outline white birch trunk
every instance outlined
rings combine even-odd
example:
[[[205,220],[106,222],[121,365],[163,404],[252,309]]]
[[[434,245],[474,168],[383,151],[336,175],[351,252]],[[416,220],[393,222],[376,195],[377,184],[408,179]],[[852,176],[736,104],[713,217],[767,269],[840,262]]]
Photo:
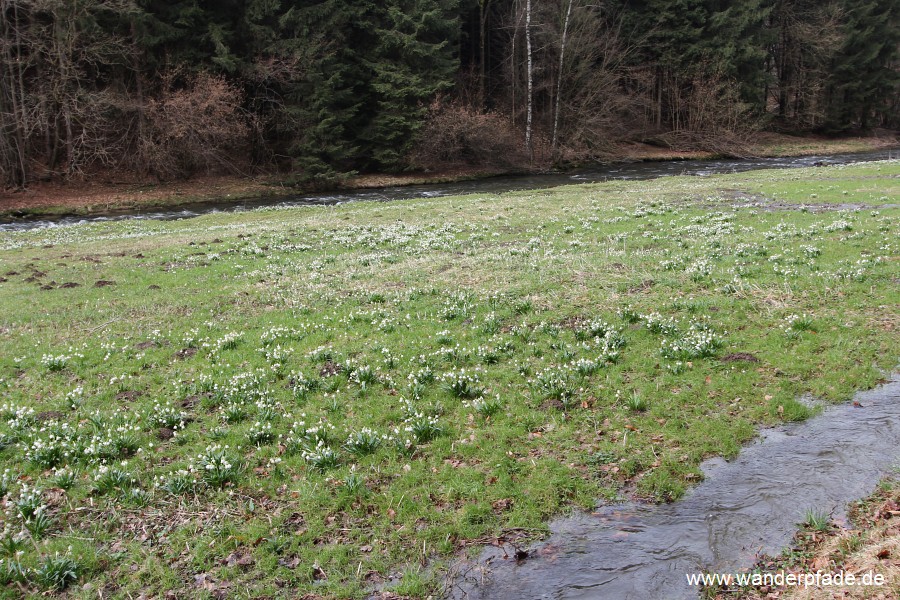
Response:
[[[561,98],[561,86],[563,75],[565,53],[567,38],[567,34],[572,8],[573,0],[569,0],[564,21],[563,31],[562,29],[558,74],[557,81],[554,114],[554,120],[551,147],[551,151],[555,156],[558,140],[558,132]]]
[[[526,22],[525,27],[526,43],[527,65],[527,100],[525,145],[530,157],[533,157],[532,144],[532,125],[533,103],[533,73],[532,54],[531,31],[531,0],[526,0]]]

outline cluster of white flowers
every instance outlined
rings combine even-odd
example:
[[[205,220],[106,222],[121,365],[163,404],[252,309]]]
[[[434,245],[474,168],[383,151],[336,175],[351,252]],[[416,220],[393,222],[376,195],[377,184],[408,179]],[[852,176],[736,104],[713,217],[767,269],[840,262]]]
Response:
[[[273,441],[275,438],[271,423],[263,423],[257,420],[251,427],[247,434],[247,437],[250,443],[258,446]]]
[[[809,314],[805,313],[801,314],[791,314],[785,317],[782,329],[786,332],[797,332],[810,330],[813,326],[813,319]]]
[[[374,452],[384,443],[390,439],[386,434],[380,433],[369,427],[364,427],[359,430],[350,433],[344,443],[344,447],[350,454],[361,455],[370,454]]]
[[[711,331],[705,330],[692,326],[686,333],[673,340],[663,340],[660,352],[666,358],[677,360],[688,360],[713,356],[722,345],[723,340]]]
[[[853,223],[846,219],[839,219],[825,226],[824,230],[829,233],[839,231],[852,231],[853,227]]]
[[[398,445],[405,445],[407,448],[412,446],[412,442],[423,444],[428,442],[442,435],[444,431],[443,427],[439,424],[439,420],[437,416],[424,414],[424,413],[412,410],[404,419],[402,427],[398,427],[394,429],[394,433],[398,440]]]
[[[77,431],[66,423],[43,427],[33,433],[31,438],[25,447],[25,459],[43,468],[51,468],[78,458]]]
[[[445,389],[458,398],[473,398],[482,394],[484,390],[480,377],[479,370],[468,370],[463,368],[443,373],[439,379]]]
[[[43,354],[40,361],[41,365],[51,371],[60,371],[66,368],[69,361],[73,359],[73,354],[58,354],[60,355]]]
[[[679,327],[678,320],[673,317],[666,317],[655,311],[647,314],[640,315],[641,320],[643,320],[648,330],[654,333],[669,336],[677,334]]]
[[[293,347],[284,347],[279,344],[272,346],[265,346],[259,349],[259,350],[269,364],[273,367],[280,367],[290,358],[294,351]]]
[[[14,430],[22,430],[26,429],[35,423],[35,411],[33,407],[21,406],[8,402],[0,405],[0,414],[6,420],[8,425]]]
[[[305,335],[304,330],[295,327],[273,326],[267,329],[261,334],[260,338],[263,344],[268,346],[280,341],[300,341]]]
[[[221,352],[235,349],[243,339],[243,334],[238,332],[228,332],[211,344],[207,343],[203,344],[203,348],[209,348],[209,356],[213,358],[217,357]]]
[[[132,455],[140,449],[140,439],[141,427],[136,424],[121,423],[121,424],[100,425],[84,446],[83,453],[88,461],[101,463]]]
[[[227,483],[234,481],[237,476],[237,463],[231,455],[229,445],[211,444],[202,452],[197,455],[196,460],[191,462],[188,469],[192,473],[197,473],[209,485],[215,487],[221,487]]]
[[[294,422],[289,432],[284,441],[288,450],[292,452],[296,452],[305,448],[314,447],[320,445],[328,445],[334,436],[335,426],[328,422],[321,419],[314,425],[310,425],[303,421]],[[305,413],[300,415],[305,418]]]
[[[186,422],[189,417],[185,411],[178,409],[172,405],[171,400],[164,403],[156,402],[153,407],[147,414],[146,418],[148,423],[152,427],[159,428],[163,427],[171,429],[174,431],[183,430]]]
[[[65,398],[66,404],[72,409],[78,408],[83,402],[84,398],[84,390],[81,385],[66,393]]]
[[[537,372],[533,378],[527,380],[528,384],[535,390],[542,399],[550,399],[561,400],[571,398],[575,392],[575,385],[573,377],[573,372],[567,367],[551,367]]]
[[[219,402],[232,401],[247,404],[265,396],[267,393],[264,387],[264,371],[258,370],[251,372],[244,372],[233,375],[223,384],[215,383],[210,391]]]
[[[301,453],[302,458],[311,464],[315,468],[321,471],[324,471],[337,465],[338,461],[338,457],[336,452],[325,444],[321,439],[314,446],[303,449]]]
[[[486,398],[481,396],[470,401],[463,402],[463,405],[477,412],[483,416],[489,417],[499,412],[503,406],[499,393],[492,398]]]
[[[689,275],[692,280],[699,281],[709,276],[712,272],[713,266],[707,258],[700,257],[695,259],[694,261],[685,267],[685,273]]]

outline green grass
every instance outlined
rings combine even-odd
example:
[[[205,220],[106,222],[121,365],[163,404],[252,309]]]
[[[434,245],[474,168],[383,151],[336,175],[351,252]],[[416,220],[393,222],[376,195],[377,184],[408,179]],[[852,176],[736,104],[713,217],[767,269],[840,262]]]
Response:
[[[709,455],[735,456],[759,425],[805,419],[812,411],[795,399],[805,394],[835,402],[874,385],[898,363],[898,215],[895,201],[900,162],[873,165],[581,186],[505,194],[211,215],[182,222],[120,222],[2,235],[0,246],[0,466],[7,510],[0,548],[22,549],[0,557],[1,598],[67,585],[71,597],[163,596],[168,589],[201,596],[360,597],[381,582],[415,598],[440,588],[441,568],[452,554],[513,529],[539,535],[551,516],[630,490],[655,500],[674,500],[702,476],[698,464]],[[806,202],[813,192],[823,202],[857,203],[853,210],[786,210],[780,203]],[[733,208],[734,193],[755,197],[756,207]],[[42,522],[24,508],[36,489]]]

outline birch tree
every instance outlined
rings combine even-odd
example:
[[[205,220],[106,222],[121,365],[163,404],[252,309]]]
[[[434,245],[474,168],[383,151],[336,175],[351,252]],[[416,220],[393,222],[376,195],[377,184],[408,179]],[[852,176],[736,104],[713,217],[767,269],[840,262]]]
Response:
[[[525,142],[526,150],[531,158],[533,156],[532,131],[533,113],[534,87],[532,43],[531,30],[532,4],[530,0],[526,0],[525,27],[527,66],[527,97]]]
[[[551,152],[556,156],[558,137],[562,82],[565,68],[565,55],[568,31],[572,10],[573,0],[568,0],[560,42],[559,63],[555,98],[554,115],[551,148]]]

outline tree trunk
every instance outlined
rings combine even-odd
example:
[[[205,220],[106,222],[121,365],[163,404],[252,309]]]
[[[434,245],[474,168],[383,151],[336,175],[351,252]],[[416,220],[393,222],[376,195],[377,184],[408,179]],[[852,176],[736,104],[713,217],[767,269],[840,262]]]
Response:
[[[564,21],[561,37],[559,63],[554,112],[554,120],[551,147],[551,152],[555,160],[558,141],[558,133],[561,99],[561,85],[563,76],[565,52],[566,46],[568,29],[572,8],[573,0],[569,0]]]
[[[529,154],[530,159],[533,159],[532,132],[533,98],[533,66],[532,51],[531,28],[531,0],[526,0],[526,22],[525,27],[526,43],[527,65],[527,98],[526,121],[525,143],[526,149]]]
[[[662,124],[663,102],[663,86],[664,84],[663,79],[664,77],[662,67],[657,67],[656,88],[656,105],[655,124],[657,128],[661,128]]]
[[[25,96],[22,52],[21,25],[17,2],[10,3],[5,1],[0,4],[0,14],[4,15],[3,24],[3,38],[5,70],[2,74],[5,91],[0,91],[4,95],[2,112],[4,121],[2,129],[6,131],[4,140],[5,168],[9,171],[6,176],[7,183],[15,187],[23,187],[27,182],[25,129],[27,113],[25,103]],[[12,7],[12,23],[10,24],[4,16]],[[15,57],[11,47],[15,44]]]
[[[479,109],[485,109],[486,79],[486,38],[487,16],[487,10],[490,0],[480,0],[479,33],[479,76],[478,99]]]

